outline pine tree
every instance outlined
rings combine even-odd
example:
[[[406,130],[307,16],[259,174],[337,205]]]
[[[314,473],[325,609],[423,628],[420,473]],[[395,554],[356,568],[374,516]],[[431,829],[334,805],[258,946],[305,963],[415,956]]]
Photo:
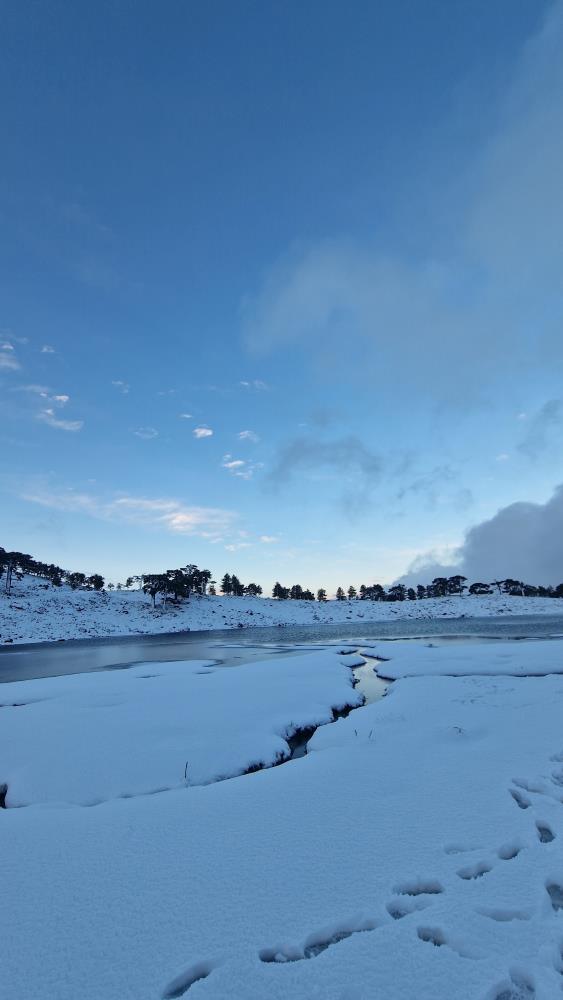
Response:
[[[224,595],[228,595],[232,594],[232,582],[230,574],[226,573],[223,578],[221,582],[221,590]]]
[[[327,594],[325,589],[324,588],[320,588],[317,592],[317,601],[320,602],[325,602],[327,599]]]
[[[356,589],[352,586],[351,585],[348,589],[348,599],[351,600],[356,599],[357,595]]]
[[[337,601],[344,601],[346,596],[344,591],[342,587],[338,587],[336,593],[336,597]]]

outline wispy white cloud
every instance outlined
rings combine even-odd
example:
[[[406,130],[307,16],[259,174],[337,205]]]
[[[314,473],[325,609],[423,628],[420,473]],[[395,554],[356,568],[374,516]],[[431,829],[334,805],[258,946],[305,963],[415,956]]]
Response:
[[[245,549],[251,547],[252,543],[246,542],[235,542],[237,543],[232,543],[225,545],[225,550],[230,552],[234,552]]]
[[[56,417],[54,409],[51,406],[41,411],[37,414],[37,419],[43,422],[52,428],[69,432],[78,432],[84,427],[84,421],[80,420],[67,420]]]
[[[259,438],[258,434],[251,430],[243,430],[238,433],[238,439],[242,441],[249,441],[253,443],[258,443],[260,439]]]
[[[178,416],[183,419],[193,419],[193,415],[190,413],[182,413]]]
[[[222,467],[231,470],[235,470],[244,466],[246,461],[238,459],[231,459],[229,455],[226,455],[222,464]]]
[[[203,426],[198,426],[193,431],[193,436],[197,439],[202,439],[207,438],[213,435],[213,429]]]
[[[122,495],[107,500],[90,494],[69,489],[61,490],[53,489],[47,484],[40,482],[19,491],[20,498],[55,510],[72,513],[84,513],[103,520],[123,521],[151,527],[158,527],[175,534],[199,536],[211,542],[219,542],[233,530],[237,517],[236,513],[225,509],[184,504],[180,501],[168,498],[151,498]]]
[[[225,454],[223,458],[221,465],[225,469],[233,476],[247,480],[252,478],[255,471],[263,467],[263,463],[257,463],[235,458],[229,454]]]
[[[111,384],[123,394],[128,394],[130,390],[130,385],[126,381],[118,379],[120,380],[112,380]]]
[[[261,543],[266,544],[274,544],[280,541],[277,536],[265,535],[261,535],[259,539]]]
[[[51,390],[46,386],[40,384],[36,384],[27,384],[14,387],[14,391],[21,392],[26,392],[38,395],[44,398],[49,398]]]
[[[50,345],[43,345],[40,351],[40,353],[45,354],[52,354],[56,353],[55,348]]]
[[[136,436],[144,440],[151,440],[159,436],[159,432],[155,428],[151,427],[142,427],[132,431]]]
[[[245,389],[259,391],[265,391],[269,389],[269,385],[262,380],[258,379],[254,379],[252,380],[242,380],[238,383],[240,387]]]
[[[50,405],[62,406],[66,405],[70,400],[69,394],[53,394],[49,387],[39,384],[32,383],[14,387],[14,391],[19,392],[23,392],[38,396],[47,401]]]
[[[13,344],[9,341],[5,341],[0,344],[0,370],[7,371],[15,371],[20,370],[21,366],[17,358]]]

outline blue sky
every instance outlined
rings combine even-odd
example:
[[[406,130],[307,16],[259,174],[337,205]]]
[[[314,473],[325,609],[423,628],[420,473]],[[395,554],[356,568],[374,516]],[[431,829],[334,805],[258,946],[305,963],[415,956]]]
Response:
[[[316,587],[392,581],[414,562],[455,556],[466,531],[517,500],[545,504],[561,480],[562,260],[563,90],[561,4],[510,0],[353,3],[101,3],[8,4],[4,10],[0,75],[3,146],[0,189],[0,351],[2,544],[72,568],[100,571],[115,581],[133,573],[196,562],[219,576],[228,569],[270,587],[274,579]]]

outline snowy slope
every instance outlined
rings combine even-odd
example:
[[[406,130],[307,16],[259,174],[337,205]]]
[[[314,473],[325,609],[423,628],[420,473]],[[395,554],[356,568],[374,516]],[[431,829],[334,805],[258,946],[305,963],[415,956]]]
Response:
[[[183,996],[199,1000],[555,1000],[563,983],[563,677],[439,676],[428,662],[424,669],[433,675],[398,679],[382,702],[352,711],[347,719],[317,730],[306,757],[275,768],[217,783],[106,801],[94,808],[48,803],[0,812],[3,905],[0,920],[3,949],[2,988],[20,1000],[151,1000]],[[237,668],[213,673],[218,683],[238,674]],[[35,681],[18,685],[30,691]]]
[[[30,577],[16,583],[10,599],[0,592],[0,643],[15,643],[114,635],[151,634],[184,631],[275,625],[392,621],[396,619],[427,619],[439,617],[476,617],[517,614],[563,614],[563,599],[524,598],[504,596],[476,597],[470,596],[391,603],[350,601],[336,602],[278,601],[266,598],[193,597],[182,605],[152,608],[151,600],[139,591],[106,593],[74,591],[67,587],[55,588]]]

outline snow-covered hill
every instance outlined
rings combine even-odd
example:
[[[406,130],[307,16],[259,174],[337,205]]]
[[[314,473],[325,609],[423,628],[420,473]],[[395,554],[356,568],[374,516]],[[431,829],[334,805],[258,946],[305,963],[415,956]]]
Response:
[[[527,598],[504,596],[474,597],[469,596],[399,602],[328,601],[324,603],[244,597],[193,597],[181,605],[152,606],[152,601],[139,591],[102,592],[74,591],[65,586],[56,589],[38,578],[29,577],[15,583],[10,598],[0,592],[0,643],[24,643],[116,635],[132,635],[259,626],[384,622],[400,619],[426,619],[440,617],[481,617],[516,614],[563,614],[563,599]]]

